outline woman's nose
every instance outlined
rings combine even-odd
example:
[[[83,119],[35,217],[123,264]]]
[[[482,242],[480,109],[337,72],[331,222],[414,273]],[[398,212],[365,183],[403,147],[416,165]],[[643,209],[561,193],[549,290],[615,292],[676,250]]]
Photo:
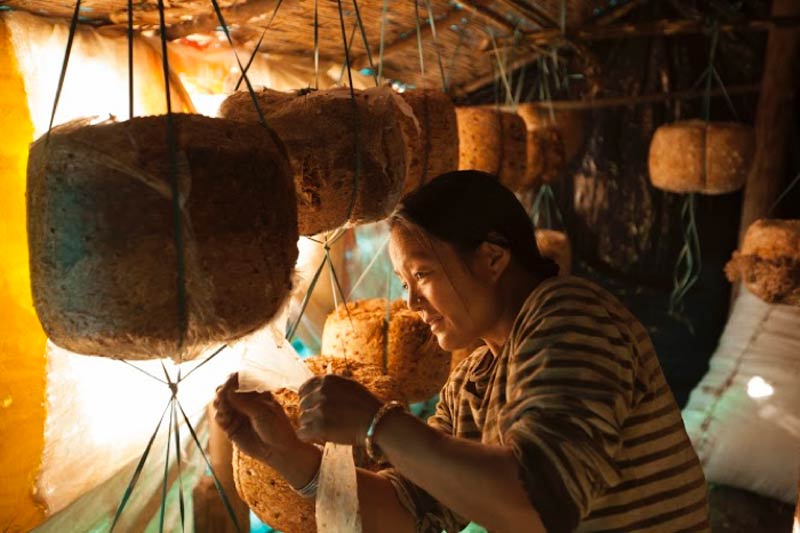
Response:
[[[410,286],[407,291],[407,295],[406,299],[407,307],[411,310],[418,310],[420,307],[421,299],[417,290],[413,289]]]

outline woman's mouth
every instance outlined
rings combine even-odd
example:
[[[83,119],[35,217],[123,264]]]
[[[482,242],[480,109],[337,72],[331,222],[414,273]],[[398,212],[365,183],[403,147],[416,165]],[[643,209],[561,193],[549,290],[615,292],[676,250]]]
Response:
[[[431,330],[432,331],[438,327],[443,322],[443,318],[441,317],[437,317],[433,318],[430,318],[426,320],[426,322]]]

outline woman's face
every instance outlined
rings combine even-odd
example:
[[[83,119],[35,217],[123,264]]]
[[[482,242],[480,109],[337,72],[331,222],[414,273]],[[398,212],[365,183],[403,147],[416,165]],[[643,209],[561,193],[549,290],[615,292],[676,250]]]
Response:
[[[389,251],[394,270],[404,285],[408,307],[416,312],[429,326],[442,348],[449,351],[464,348],[483,335],[491,326],[498,312],[491,284],[480,277],[480,269],[476,269],[456,251],[453,246],[428,235],[416,226],[401,223],[395,225],[390,233]]]

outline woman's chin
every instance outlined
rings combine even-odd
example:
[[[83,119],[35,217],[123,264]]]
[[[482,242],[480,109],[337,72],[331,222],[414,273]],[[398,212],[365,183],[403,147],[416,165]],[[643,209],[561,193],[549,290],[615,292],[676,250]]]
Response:
[[[443,331],[434,332],[434,336],[435,336],[439,345],[442,350],[449,352],[460,349],[465,348],[468,343],[460,342],[452,336]]]

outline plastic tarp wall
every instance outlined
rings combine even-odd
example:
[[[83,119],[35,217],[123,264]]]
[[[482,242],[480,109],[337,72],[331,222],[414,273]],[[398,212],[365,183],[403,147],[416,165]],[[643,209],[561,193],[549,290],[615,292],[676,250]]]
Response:
[[[119,361],[77,355],[52,347],[46,355],[46,339],[33,309],[29,278],[25,202],[26,170],[29,143],[48,128],[69,29],[23,13],[7,12],[0,14],[0,130],[3,136],[0,150],[0,208],[4,214],[0,227],[0,353],[0,468],[4,474],[0,490],[0,531],[28,531],[58,510],[70,518],[62,525],[78,519],[67,508],[78,499],[84,508],[94,506],[100,519],[102,502],[115,498],[114,510],[122,497],[122,491],[100,490],[87,500],[87,492],[109,480],[142,452],[169,397],[168,388]],[[63,92],[54,125],[81,116],[113,114],[128,118],[127,39],[104,36],[92,28],[82,28],[76,33]],[[145,115],[165,112],[165,97],[159,52],[142,39],[135,39],[135,113]],[[239,362],[232,356],[221,357],[195,373],[178,393],[191,417],[203,412],[216,387]],[[177,82],[173,94],[174,111],[190,111],[193,106]],[[149,373],[161,373],[160,362],[150,361]],[[130,520],[143,520],[132,510]],[[77,530],[72,526],[55,530]]]
[[[39,524],[47,531],[107,529],[137,461],[155,427],[168,396],[168,388],[119,361],[77,355],[51,347],[46,356],[46,340],[32,307],[28,265],[25,203],[26,162],[29,143],[46,132],[49,125],[69,32],[69,25],[18,12],[0,13],[0,95],[0,129],[4,136],[0,148],[0,206],[4,214],[0,229],[0,247],[4,260],[0,268],[0,463],[5,478],[0,488],[0,531],[27,531]],[[128,87],[128,41],[124,31],[78,26],[53,126],[85,116],[128,118],[130,99]],[[190,92],[207,106],[198,110],[214,116],[217,102],[233,89],[238,78],[236,56],[223,44],[199,45],[185,40],[169,44],[173,112],[195,111]],[[167,110],[159,41],[138,36],[134,40],[134,116],[162,114]],[[119,527],[130,531],[150,522],[158,511],[164,459],[157,442]],[[248,72],[254,85],[287,90],[313,86],[318,79],[312,65],[259,53]],[[191,378],[181,392],[186,411],[197,419],[219,383],[239,365],[235,353],[221,356]],[[320,332],[324,317],[334,306],[328,282],[328,292],[318,292],[318,313],[304,323]],[[325,64],[319,75],[319,87],[326,88],[337,82],[343,73],[341,65]],[[170,465],[168,490],[174,504],[177,473]],[[162,371],[158,362],[135,363],[155,375]],[[372,79],[353,73],[356,88],[369,87]],[[344,273],[344,249],[338,248],[337,270]],[[184,472],[189,488],[194,471],[188,463]],[[181,441],[190,449],[194,446],[183,434]],[[240,57],[245,63],[249,52],[240,50]]]
[[[26,103],[24,84],[12,47],[6,16],[0,17],[0,127],[4,139],[0,143],[0,210],[3,214],[0,224],[0,314],[0,469],[4,479],[0,486],[0,531],[25,531],[43,519],[43,510],[35,502],[32,494],[33,480],[43,448],[45,377],[45,337],[34,311],[30,291],[26,226],[25,191],[28,144],[33,140],[33,127]]]

